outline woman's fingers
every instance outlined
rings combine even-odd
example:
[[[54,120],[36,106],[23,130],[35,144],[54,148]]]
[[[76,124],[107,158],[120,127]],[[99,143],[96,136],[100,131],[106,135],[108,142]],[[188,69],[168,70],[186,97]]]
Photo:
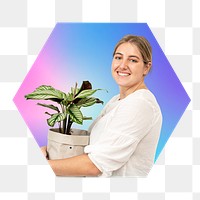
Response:
[[[43,146],[42,148],[41,146],[41,150],[44,156],[48,159],[47,148],[47,146]]]

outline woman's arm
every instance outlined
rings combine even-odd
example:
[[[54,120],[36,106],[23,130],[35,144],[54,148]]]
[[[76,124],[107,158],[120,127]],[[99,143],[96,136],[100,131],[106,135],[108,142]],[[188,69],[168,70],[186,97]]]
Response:
[[[57,176],[97,176],[101,174],[101,172],[93,163],[90,159],[87,154],[83,154],[81,155],[69,158],[56,160],[48,160],[48,161],[54,172]]]
[[[64,159],[52,160],[48,160],[48,161],[54,172],[57,176],[97,176],[101,174],[101,172],[93,163],[90,159],[87,154],[82,154],[82,155]],[[48,159],[47,148],[48,147],[44,146],[40,148],[45,157]]]

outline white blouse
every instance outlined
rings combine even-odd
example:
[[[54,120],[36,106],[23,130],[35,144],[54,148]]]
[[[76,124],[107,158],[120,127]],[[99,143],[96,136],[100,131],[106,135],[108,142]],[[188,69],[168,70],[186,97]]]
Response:
[[[153,165],[157,145],[160,133],[162,121],[162,115],[158,104],[153,94],[148,90],[144,89],[140,89],[129,95],[125,98],[119,101],[119,95],[115,96],[110,100],[102,111],[100,116],[93,122],[89,129],[91,133],[89,145],[85,147],[84,152],[87,153],[91,160],[102,173],[100,177],[121,176],[143,177],[147,176]]]

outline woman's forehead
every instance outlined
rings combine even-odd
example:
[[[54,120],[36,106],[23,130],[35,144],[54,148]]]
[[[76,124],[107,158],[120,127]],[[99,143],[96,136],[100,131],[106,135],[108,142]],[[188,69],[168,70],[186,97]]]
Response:
[[[128,56],[132,55],[136,55],[140,57],[141,57],[141,54],[137,46],[133,43],[125,42],[127,43],[123,43],[118,46],[116,50],[115,54],[118,53],[122,54],[123,55],[128,55]]]

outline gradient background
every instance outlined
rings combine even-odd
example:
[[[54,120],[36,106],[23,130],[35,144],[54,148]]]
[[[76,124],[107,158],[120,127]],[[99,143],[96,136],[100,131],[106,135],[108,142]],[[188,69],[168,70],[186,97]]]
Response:
[[[102,88],[108,90],[108,94],[104,91],[100,91],[94,94],[106,103],[110,98],[118,93],[118,88],[111,76],[110,70],[111,67],[112,55],[115,45],[124,35],[129,34],[140,35],[146,37],[151,44],[153,49],[153,65],[152,70],[146,78],[146,83],[149,89],[154,93],[161,108],[163,116],[163,124],[160,138],[157,150],[156,157],[157,158],[171,134],[187,106],[190,100],[184,89],[163,52],[152,33],[147,24],[143,23],[58,23],[52,32],[22,84],[15,97],[14,101],[29,128],[36,140],[39,146],[46,145],[47,139],[48,127],[46,121],[48,116],[43,114],[47,109],[34,105],[39,101],[26,101],[24,98],[25,94],[31,93],[37,87],[41,85],[51,85],[56,88],[63,91],[69,91],[71,86],[77,81],[80,87],[83,80],[89,80],[93,85],[93,89]],[[101,104],[83,110],[84,115],[96,118],[102,108]],[[87,129],[91,122],[85,122],[83,127],[73,124],[76,127]]]

